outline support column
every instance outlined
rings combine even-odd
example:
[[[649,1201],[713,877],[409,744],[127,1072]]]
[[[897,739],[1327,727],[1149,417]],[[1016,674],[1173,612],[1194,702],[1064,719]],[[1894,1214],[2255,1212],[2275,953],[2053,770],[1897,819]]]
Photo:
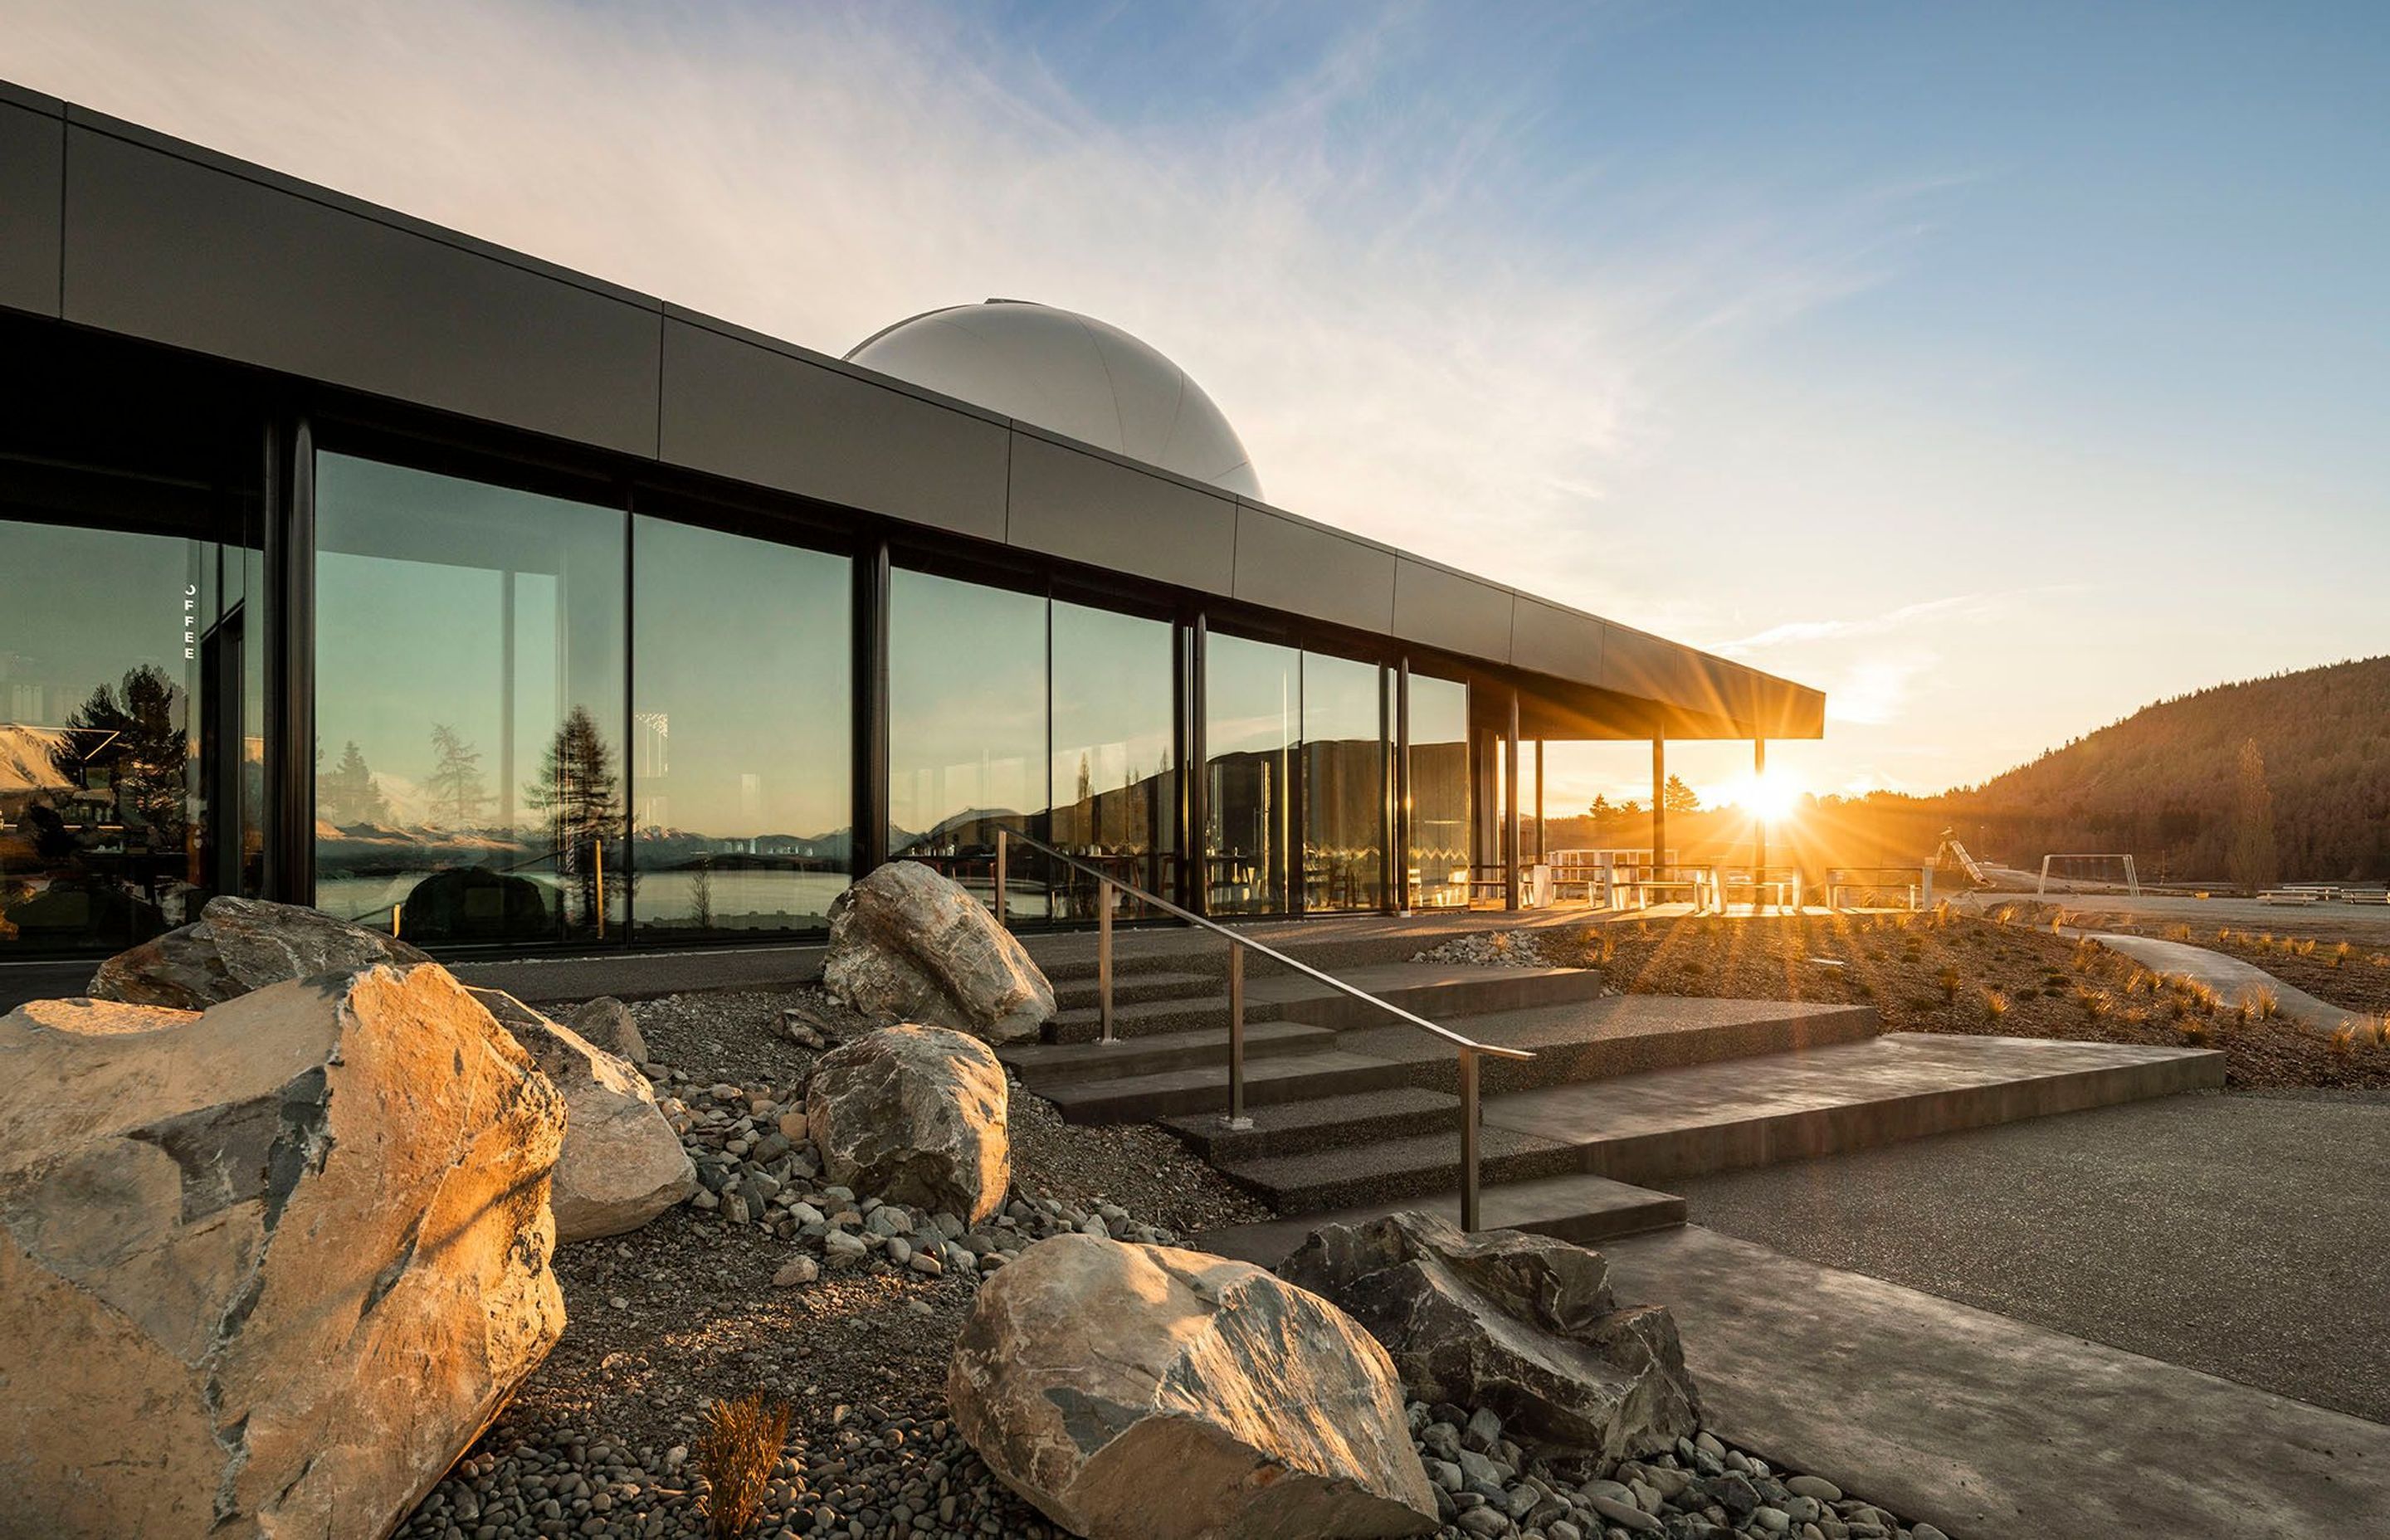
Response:
[[[1211,865],[1208,840],[1207,648],[1208,623],[1206,615],[1199,610],[1188,629],[1187,702],[1183,728],[1186,735],[1185,804],[1187,820],[1185,905],[1196,914],[1208,916]]]
[[[267,437],[267,513],[263,538],[268,623],[264,630],[266,770],[264,872],[265,896],[280,902],[310,905],[315,898],[315,550],[312,431],[306,417],[293,417],[276,425]]]
[[[1767,827],[1765,808],[1766,797],[1759,788],[1766,773],[1766,739],[1754,738],[1754,910],[1765,906],[1765,878],[1767,856]]]
[[[1534,782],[1535,825],[1535,861],[1539,864],[1548,861],[1545,779],[1546,739],[1539,738],[1535,741],[1536,756]]]
[[[1664,795],[1666,776],[1664,736],[1655,734],[1652,742],[1652,764],[1651,794],[1650,809],[1652,876],[1659,876],[1658,869],[1667,865]]]
[[[1405,917],[1412,913],[1415,896],[1410,879],[1412,799],[1409,735],[1410,669],[1407,653],[1398,658],[1395,669],[1394,741],[1392,847],[1391,854],[1395,912]]]
[[[1505,743],[1505,813],[1503,832],[1505,869],[1505,909],[1514,911],[1520,907],[1521,869],[1520,766],[1520,696],[1515,686],[1510,691]]]
[[[855,711],[853,857],[854,877],[863,877],[889,860],[889,619],[893,561],[886,540],[874,541],[855,563]]]

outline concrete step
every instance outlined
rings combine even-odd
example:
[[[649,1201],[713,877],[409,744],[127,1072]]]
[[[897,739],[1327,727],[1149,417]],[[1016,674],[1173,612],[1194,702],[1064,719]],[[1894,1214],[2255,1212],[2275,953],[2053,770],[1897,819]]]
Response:
[[[1271,1105],[1252,1110],[1250,1129],[1229,1130],[1213,1114],[1163,1119],[1163,1123],[1209,1160],[1250,1159],[1423,1134],[1457,1125],[1459,1099],[1449,1093],[1407,1086]]]
[[[1659,1183],[1709,1172],[1804,1159],[1949,1132],[2223,1084],[2224,1059],[2218,1051],[2001,1037],[1898,1033],[1797,1052],[1645,1072],[1488,1097],[1482,1111],[1485,1127],[1574,1147],[1585,1171],[1636,1184]]]
[[[1481,1088],[1488,1095],[1870,1039],[1882,1030],[1872,1007],[1719,998],[1648,995],[1614,995],[1579,1002],[1475,1015],[1456,1027],[1482,1042],[1533,1050],[1533,1060],[1485,1059],[1481,1066]],[[1352,1051],[1413,1062],[1420,1069],[1414,1084],[1446,1090],[1457,1088],[1457,1067],[1451,1046],[1413,1028],[1398,1024],[1344,1032],[1339,1045]]]
[[[1655,1071],[1486,1097],[1482,1107],[1482,1179],[1487,1183],[1573,1170],[1641,1186],[1726,1169],[1815,1157],[1963,1129],[2222,1084],[2223,1057],[2215,1051],[2041,1040],[1904,1033],[1798,1052]],[[1215,1160],[1220,1169],[1290,1213],[1458,1190],[1458,1136],[1456,1129],[1282,1154]]]
[[[1459,1131],[1456,1121],[1443,1131],[1280,1155],[1214,1161],[1215,1167],[1267,1201],[1283,1215],[1368,1204],[1394,1204],[1408,1199],[1458,1191]],[[1565,1143],[1486,1125],[1480,1138],[1481,1182],[1494,1183],[1555,1175],[1577,1170],[1578,1151]]]
[[[1619,1237],[1682,1226],[1687,1216],[1684,1199],[1581,1173],[1571,1174],[1487,1186],[1481,1192],[1481,1226],[1490,1228],[1510,1228],[1550,1236],[1582,1245],[1596,1246]],[[1225,1228],[1193,1238],[1196,1249],[1275,1269],[1314,1231],[1329,1224],[1359,1224],[1401,1208],[1422,1209],[1459,1223],[1457,1193],[1391,1203],[1371,1204]]]
[[[1226,1068],[1229,1033],[1225,1026],[1209,1029],[1121,1040],[1109,1045],[1099,1042],[1008,1045],[996,1049],[998,1059],[1013,1069],[1031,1088],[1047,1096],[1061,1085],[1098,1080],[1114,1080],[1197,1068]],[[1244,1033],[1247,1066],[1281,1055],[1335,1050],[1337,1035],[1327,1029],[1296,1022],[1249,1022]]]
[[[1149,1122],[1181,1114],[1225,1113],[1227,1104],[1227,1076],[1224,1055],[1213,1065],[1137,1075],[1084,1079],[1039,1088],[1068,1122],[1082,1123]],[[1336,1050],[1294,1053],[1251,1059],[1250,1043],[1244,1086],[1249,1107],[1400,1086],[1408,1072],[1406,1066]]]
[[[1115,1006],[1172,999],[1218,1001],[1223,997],[1223,981],[1219,974],[1171,969],[1155,969],[1115,975],[1113,985]],[[1059,1009],[1092,1009],[1100,999],[1098,984],[1092,971],[1086,978],[1053,982]]]
[[[1435,964],[1394,963],[1346,969],[1337,978],[1391,1005],[1438,1021],[1535,1007],[1553,1007],[1592,1001],[1604,987],[1597,970],[1557,969],[1499,969]],[[1248,978],[1245,997],[1247,1020],[1290,1020],[1344,1029],[1381,1027],[1425,1037],[1372,1005],[1302,974]],[[1116,982],[1114,1022],[1119,1036],[1143,1036],[1221,1025],[1227,1013],[1224,980],[1207,995],[1149,999],[1127,1004]],[[1100,1032],[1099,1014],[1090,996],[1059,1011],[1047,1033],[1055,1042],[1092,1041]]]

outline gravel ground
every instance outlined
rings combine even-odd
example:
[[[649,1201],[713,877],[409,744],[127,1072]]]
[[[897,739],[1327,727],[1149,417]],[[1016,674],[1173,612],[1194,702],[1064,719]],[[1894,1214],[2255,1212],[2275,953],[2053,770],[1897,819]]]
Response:
[[[1058,1532],[1000,1485],[945,1424],[944,1373],[981,1270],[1042,1236],[1097,1223],[1123,1238],[1161,1240],[1270,1214],[1157,1128],[1076,1128],[1015,1084],[1009,1102],[1015,1179],[1006,1215],[969,1233],[957,1221],[843,1198],[813,1177],[810,1147],[779,1132],[819,1051],[781,1030],[791,1006],[824,1044],[868,1028],[814,990],[675,996],[634,1006],[662,1103],[712,1181],[702,1194],[633,1234],[559,1249],[554,1261],[570,1323],[550,1358],[400,1533],[454,1540],[534,1534],[685,1535],[703,1531],[703,1484],[691,1451],[706,1404],[759,1391],[794,1412],[765,1535],[1047,1535]],[[868,1237],[869,1250],[854,1261],[830,1262],[826,1234],[810,1234],[796,1209],[776,1227],[732,1221],[730,1201],[714,1196],[723,1177],[775,1174],[826,1220],[851,1206],[854,1221],[817,1226]]]
[[[1689,1180],[1677,1185],[1696,1223],[1823,1264],[1857,1271],[1997,1313],[2378,1421],[2390,1422],[2390,1321],[2376,1307],[2390,1235],[2390,1092],[2279,1089],[2191,1096],[2040,1119],[1837,1157]]]
[[[2292,1022],[2243,1016],[2229,1000],[2210,1006],[2151,986],[2155,976],[2104,948],[2053,934],[2021,904],[1999,905],[2011,922],[1956,912],[1726,918],[1701,917],[1548,929],[1534,932],[1540,954],[1557,964],[1602,967],[1612,985],[1625,992],[1870,1004],[1890,1030],[2219,1047],[2226,1056],[2229,1086],[2341,1086],[2390,1089],[2390,1046],[2362,1039],[2339,1048]]]

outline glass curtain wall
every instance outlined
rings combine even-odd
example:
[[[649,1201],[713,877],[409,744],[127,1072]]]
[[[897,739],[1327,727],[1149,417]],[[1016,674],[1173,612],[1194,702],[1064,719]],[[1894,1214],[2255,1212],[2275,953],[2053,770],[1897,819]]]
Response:
[[[189,920],[225,875],[208,859],[211,812],[225,824],[217,836],[239,838],[238,789],[221,787],[202,755],[202,718],[217,716],[208,740],[243,744],[237,677],[225,680],[218,657],[247,568],[242,548],[178,533],[70,526],[0,517],[0,957],[122,949]]]
[[[1379,664],[1308,652],[1304,654],[1302,688],[1304,838],[1304,904],[1309,911],[1344,911],[1379,908],[1383,905],[1387,808],[1384,671]]]
[[[641,515],[633,519],[635,654],[631,776],[633,912],[643,941],[721,940],[826,928],[829,901],[849,882],[852,841],[852,578],[847,558]]]
[[[1205,640],[1206,819],[1203,876],[1210,910],[1217,915],[1285,913],[1291,906],[1295,793],[1292,782],[1302,719],[1302,656],[1293,648],[1213,633]]]
[[[634,880],[624,852],[627,812],[623,763],[626,515],[622,511],[330,453],[316,462],[316,906],[425,943],[592,942],[622,935]]]
[[[1168,897],[1175,890],[1172,856],[1178,795],[1174,725],[1174,628],[1169,622],[1057,600],[1051,605],[1051,841],[1060,848],[1136,885]],[[1094,883],[1074,874],[1057,873],[1059,918],[1091,921],[1097,915]]]
[[[1468,687],[1463,683],[1414,674],[1410,675],[1408,725],[1409,849],[1407,855],[1413,905],[1420,907],[1465,907],[1469,900],[1471,822]]]
[[[994,830],[1001,825],[1042,836],[1048,800],[1047,602],[1043,597],[899,568],[892,573],[889,640],[889,848],[893,857],[923,860],[984,897],[991,896]],[[1009,872],[1008,908],[1025,917],[1047,913],[1047,879],[1040,866],[1023,861]]]

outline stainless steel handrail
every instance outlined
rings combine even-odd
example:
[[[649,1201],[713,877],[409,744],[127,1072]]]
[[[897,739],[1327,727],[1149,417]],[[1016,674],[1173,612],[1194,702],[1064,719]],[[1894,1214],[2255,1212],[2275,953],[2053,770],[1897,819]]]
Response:
[[[1244,1108],[1243,1059],[1244,954],[1249,950],[1446,1041],[1456,1048],[1461,1114],[1461,1227],[1468,1232],[1478,1228],[1480,1203],[1479,1057],[1528,1060],[1536,1057],[1533,1051],[1482,1043],[1420,1016],[1204,917],[1119,879],[1034,837],[1001,827],[995,831],[993,914],[999,927],[1006,925],[1009,845],[1022,843],[1098,881],[1099,1042],[1116,1044],[1113,1009],[1112,919],[1115,890],[1127,892],[1152,908],[1220,936],[1229,943],[1227,982],[1229,1023],[1229,1108],[1225,1123],[1235,1130],[1253,1126]]]

